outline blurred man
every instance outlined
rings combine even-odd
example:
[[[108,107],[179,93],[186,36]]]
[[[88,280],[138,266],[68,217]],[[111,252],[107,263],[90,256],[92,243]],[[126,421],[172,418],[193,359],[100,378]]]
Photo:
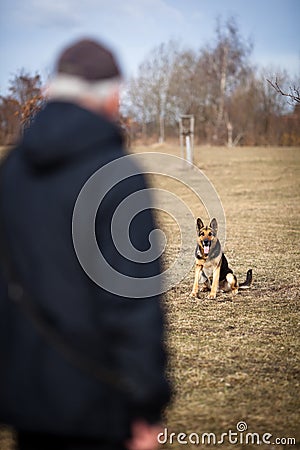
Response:
[[[163,343],[164,322],[157,288],[143,298],[122,297],[92,281],[82,268],[76,256],[72,238],[72,217],[75,203],[82,188],[92,174],[112,161],[122,160],[124,154],[122,136],[117,125],[119,102],[120,72],[117,62],[109,50],[93,40],[81,40],[63,51],[57,63],[56,74],[49,86],[49,100],[32,125],[25,133],[19,145],[9,154],[0,170],[0,241],[1,245],[0,276],[0,422],[12,425],[17,431],[19,450],[78,450],[107,449],[152,450],[156,448],[162,410],[169,400],[169,387],[165,377],[166,358]],[[116,272],[132,279],[155,277],[160,273],[159,258],[143,263],[128,260],[116,250],[111,234],[111,225],[114,212],[122,201],[138,191],[145,192],[146,184],[143,175],[137,174],[117,183],[102,199],[95,221],[96,238],[101,253]],[[151,210],[147,209],[135,216],[130,226],[131,242],[141,253],[149,248],[149,235],[154,228]],[[100,182],[99,199],[103,193]]]

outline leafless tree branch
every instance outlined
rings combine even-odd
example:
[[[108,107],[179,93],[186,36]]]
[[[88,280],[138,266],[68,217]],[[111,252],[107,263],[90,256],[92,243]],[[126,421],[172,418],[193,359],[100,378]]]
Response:
[[[295,87],[297,86],[290,87],[290,92],[288,93],[283,91],[281,87],[279,85],[277,78],[276,78],[274,83],[268,79],[267,80],[268,82],[276,91],[277,92],[284,96],[285,96],[293,100],[294,102],[299,103],[300,103],[300,89],[298,88]]]

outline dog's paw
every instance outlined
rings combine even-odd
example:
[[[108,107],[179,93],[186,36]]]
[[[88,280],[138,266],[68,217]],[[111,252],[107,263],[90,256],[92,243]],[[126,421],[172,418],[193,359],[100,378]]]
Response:
[[[193,292],[190,293],[190,297],[193,298],[198,298],[198,292],[191,291]]]
[[[215,299],[216,298],[216,294],[212,293],[211,292],[208,296],[208,299]]]

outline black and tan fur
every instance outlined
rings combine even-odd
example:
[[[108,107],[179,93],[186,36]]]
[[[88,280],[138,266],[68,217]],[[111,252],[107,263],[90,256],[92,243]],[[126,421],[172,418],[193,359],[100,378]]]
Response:
[[[210,291],[209,298],[216,298],[217,291],[230,292],[235,296],[240,288],[248,288],[252,282],[252,269],[248,269],[246,280],[244,283],[239,284],[237,278],[229,267],[227,259],[222,251],[220,242],[217,236],[218,226],[216,218],[212,219],[209,226],[205,226],[199,217],[196,224],[197,234],[197,246],[195,252],[195,276],[193,288],[191,296],[197,297],[199,290],[203,292]]]

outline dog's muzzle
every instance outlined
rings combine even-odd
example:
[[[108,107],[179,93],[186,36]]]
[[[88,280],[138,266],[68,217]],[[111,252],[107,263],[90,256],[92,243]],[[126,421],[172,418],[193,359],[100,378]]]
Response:
[[[205,256],[206,255],[208,255],[210,250],[211,241],[207,240],[206,240],[201,244],[203,244],[203,248]]]

